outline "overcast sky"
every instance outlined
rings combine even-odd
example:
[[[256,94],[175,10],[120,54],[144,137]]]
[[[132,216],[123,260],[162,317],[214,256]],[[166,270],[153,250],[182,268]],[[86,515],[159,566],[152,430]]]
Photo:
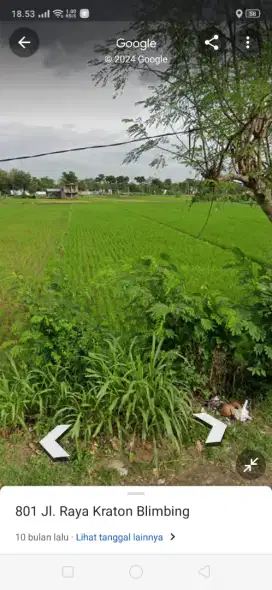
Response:
[[[0,58],[0,158],[4,158],[30,154],[37,152],[64,149],[100,143],[108,143],[128,139],[125,126],[121,118],[135,118],[144,113],[134,103],[143,99],[149,94],[147,81],[142,80],[138,75],[129,81],[123,95],[114,100],[112,87],[95,87],[91,77],[91,70],[87,63],[94,55],[94,45],[116,34],[124,25],[116,23],[66,22],[36,23],[32,22],[26,25],[38,33],[40,40],[40,49],[30,58],[20,58],[13,54],[9,46],[9,38],[13,31],[19,28],[18,23],[10,25],[6,23],[2,27]],[[136,175],[167,177],[180,180],[190,175],[188,169],[172,161],[168,166],[160,171],[150,167],[151,153],[143,156],[137,163],[126,166],[121,164],[129,148],[124,147],[94,150],[72,154],[64,154],[8,164],[0,164],[0,168],[8,170],[15,166],[38,176],[49,176],[58,179],[64,170],[74,170],[79,177],[94,177],[100,173],[129,175],[132,179]]]

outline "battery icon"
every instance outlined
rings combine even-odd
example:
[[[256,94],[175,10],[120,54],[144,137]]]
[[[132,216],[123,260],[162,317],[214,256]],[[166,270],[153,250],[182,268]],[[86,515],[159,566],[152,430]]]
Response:
[[[89,9],[85,9],[87,8],[83,9],[80,9],[79,14],[80,18],[84,19],[88,19],[90,15],[90,13]]]
[[[249,9],[245,10],[245,17],[248,18],[260,18],[261,13],[260,10],[261,9]]]

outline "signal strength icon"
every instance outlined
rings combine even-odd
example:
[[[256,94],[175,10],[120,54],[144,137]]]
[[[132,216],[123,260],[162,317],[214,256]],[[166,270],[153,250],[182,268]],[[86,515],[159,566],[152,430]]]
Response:
[[[40,14],[38,14],[38,18],[50,18],[50,10],[48,10]]]
[[[53,9],[53,14],[58,18],[63,18],[63,16],[64,10],[58,9],[54,10]]]

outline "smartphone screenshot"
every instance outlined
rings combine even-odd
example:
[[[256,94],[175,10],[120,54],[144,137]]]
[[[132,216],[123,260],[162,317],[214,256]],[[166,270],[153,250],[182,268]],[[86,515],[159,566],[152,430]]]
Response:
[[[0,7],[0,584],[9,590],[22,586],[32,590],[92,588],[129,590],[172,587],[200,590],[268,588],[271,582],[272,472],[272,7],[269,2],[252,5],[210,1],[205,3],[150,0],[144,3],[102,0],[84,4],[32,4]]]

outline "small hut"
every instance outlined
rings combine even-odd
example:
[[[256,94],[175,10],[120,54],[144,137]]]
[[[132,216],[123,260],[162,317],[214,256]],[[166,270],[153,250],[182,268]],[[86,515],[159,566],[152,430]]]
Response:
[[[76,198],[78,195],[78,185],[74,183],[70,183],[61,187],[60,192],[60,198],[65,199],[69,199]]]
[[[46,189],[46,194],[48,198],[57,199],[55,198],[62,199],[69,199],[76,198],[78,195],[78,185],[73,183],[72,183],[61,186],[60,188],[55,187],[57,188]]]

